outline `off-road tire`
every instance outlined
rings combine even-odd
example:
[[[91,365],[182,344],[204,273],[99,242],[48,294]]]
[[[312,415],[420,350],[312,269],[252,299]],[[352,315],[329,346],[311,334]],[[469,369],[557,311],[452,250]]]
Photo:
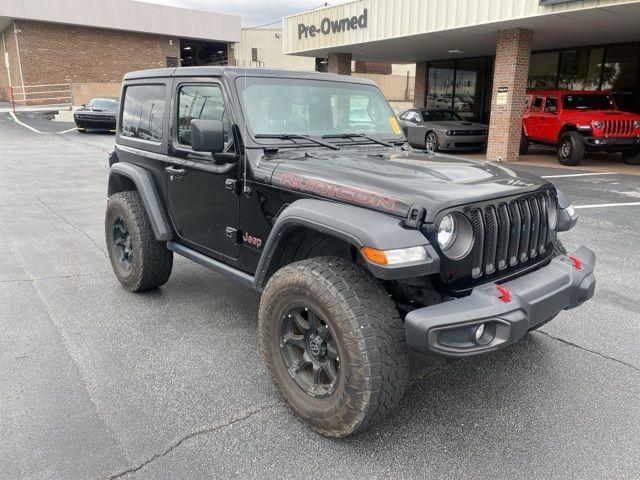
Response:
[[[394,408],[403,396],[409,375],[409,360],[403,324],[394,304],[378,281],[362,268],[349,261],[335,257],[317,257],[290,264],[277,271],[269,280],[262,296],[259,312],[259,340],[262,357],[275,386],[292,410],[314,430],[326,436],[341,437],[363,430],[383,417]],[[282,351],[281,326],[289,305],[304,303],[322,314],[335,340],[340,361],[337,379],[333,392],[322,398],[312,396],[296,383],[285,362]]]
[[[554,246],[552,254],[552,259],[559,255],[567,254],[567,250],[559,239],[556,239],[556,242]],[[557,316],[555,314],[554,316],[545,321],[544,322],[533,327],[528,330],[529,332],[537,330],[551,321]]]
[[[524,131],[523,131],[520,138],[519,153],[521,155],[526,155],[528,151],[530,144],[528,137],[527,138]]]
[[[105,235],[110,262],[116,276],[123,286],[132,292],[139,292],[156,288],[166,283],[171,275],[173,260],[173,253],[166,248],[166,243],[156,240],[148,217],[138,191],[126,191],[114,194],[108,198],[105,222]],[[118,258],[113,237],[113,232],[118,218],[122,219],[129,233],[132,256],[131,264],[128,269],[123,266]]]
[[[623,158],[626,164],[633,165],[640,165],[640,151],[632,152],[634,151],[624,151],[622,152],[621,153]]]
[[[432,131],[428,131],[425,137],[425,151],[435,153],[439,152],[439,145],[438,136],[436,132]],[[432,145],[431,147],[429,146],[430,142]]]
[[[582,135],[579,132],[571,131],[563,134],[560,138],[558,146],[558,159],[560,164],[567,166],[576,166],[583,160],[585,153],[585,147]]]

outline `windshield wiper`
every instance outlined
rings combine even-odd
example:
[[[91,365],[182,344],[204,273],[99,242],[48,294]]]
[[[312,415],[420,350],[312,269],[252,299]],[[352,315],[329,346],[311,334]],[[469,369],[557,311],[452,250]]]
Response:
[[[308,140],[322,146],[335,150],[339,150],[341,148],[334,144],[327,142],[311,137],[308,135],[294,134],[290,134],[285,133],[281,134],[256,134],[254,138],[266,138],[286,140],[290,140],[299,139]]]
[[[323,135],[322,138],[330,139],[328,138],[341,139],[363,138],[370,141],[387,147],[393,147],[393,144],[382,140],[377,139],[368,135],[363,134],[359,133],[344,133],[342,134],[335,134]]]

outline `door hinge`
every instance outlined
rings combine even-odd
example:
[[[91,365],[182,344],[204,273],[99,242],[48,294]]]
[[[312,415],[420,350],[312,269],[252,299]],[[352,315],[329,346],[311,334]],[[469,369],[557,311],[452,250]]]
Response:
[[[238,184],[237,180],[231,179],[226,179],[225,182],[225,188],[233,193],[234,197],[239,195],[238,188]]]
[[[226,227],[226,236],[230,238],[233,242],[236,245],[241,243],[241,237],[240,233],[236,228],[230,227]]]

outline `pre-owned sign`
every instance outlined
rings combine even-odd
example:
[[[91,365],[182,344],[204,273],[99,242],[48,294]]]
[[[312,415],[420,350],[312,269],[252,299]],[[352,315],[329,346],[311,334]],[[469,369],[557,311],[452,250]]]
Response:
[[[319,26],[313,25],[308,26],[303,23],[298,23],[298,39],[314,37],[319,33],[325,35],[351,30],[366,28],[368,19],[367,14],[367,9],[365,8],[362,15],[343,19],[333,20],[328,17],[322,19]]]

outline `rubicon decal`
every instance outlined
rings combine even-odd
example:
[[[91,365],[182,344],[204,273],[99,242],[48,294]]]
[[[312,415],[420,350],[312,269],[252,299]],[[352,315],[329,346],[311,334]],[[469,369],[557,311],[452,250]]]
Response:
[[[396,205],[396,199],[385,195],[352,187],[333,184],[316,179],[294,175],[287,173],[282,173],[278,179],[280,184],[300,191],[312,193],[345,201],[350,203],[373,206],[393,211]]]

